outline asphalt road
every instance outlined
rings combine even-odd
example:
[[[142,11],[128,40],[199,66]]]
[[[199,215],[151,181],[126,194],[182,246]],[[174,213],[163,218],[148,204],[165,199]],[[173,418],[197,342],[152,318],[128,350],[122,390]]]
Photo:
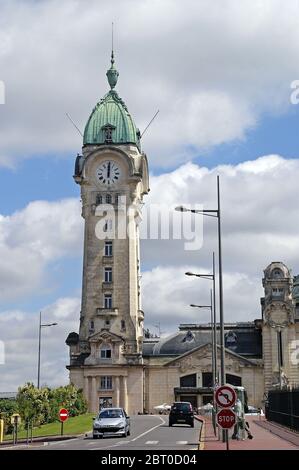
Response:
[[[131,435],[125,438],[115,437],[105,437],[102,439],[93,439],[91,435],[70,440],[50,443],[47,445],[38,446],[35,444],[34,449],[37,450],[45,449],[50,450],[137,450],[197,450],[201,423],[195,420],[193,429],[186,425],[175,425],[172,427],[168,427],[168,416],[160,415],[142,415],[140,416],[131,416]]]

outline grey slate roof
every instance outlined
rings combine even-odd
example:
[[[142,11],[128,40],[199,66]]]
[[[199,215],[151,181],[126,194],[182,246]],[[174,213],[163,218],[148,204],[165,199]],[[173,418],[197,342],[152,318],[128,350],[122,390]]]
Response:
[[[162,338],[158,341],[152,340],[144,340],[143,347],[143,356],[179,356],[198,347],[211,342],[211,332],[210,325],[206,324],[204,325],[180,325],[179,331],[169,336]],[[233,352],[242,356],[249,358],[262,358],[262,339],[261,330],[255,327],[253,322],[245,323],[225,324],[225,346]],[[218,330],[217,335],[217,344],[220,344],[220,336]]]
[[[3,399],[16,399],[17,393],[18,392],[0,392],[0,400]]]

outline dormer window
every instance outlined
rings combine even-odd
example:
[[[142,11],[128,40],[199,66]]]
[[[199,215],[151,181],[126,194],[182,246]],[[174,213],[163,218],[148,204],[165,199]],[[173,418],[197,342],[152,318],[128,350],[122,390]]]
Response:
[[[273,278],[278,279],[283,277],[283,274],[281,270],[279,269],[274,269],[272,275]]]
[[[109,345],[105,345],[101,347],[100,352],[100,358],[103,359],[111,359],[112,355],[111,348]]]
[[[112,196],[110,194],[106,194],[106,202],[107,204],[111,204],[112,202]]]
[[[113,131],[115,130],[115,126],[113,126],[109,124],[106,125],[102,127],[103,137],[104,143],[112,143],[113,141]]]

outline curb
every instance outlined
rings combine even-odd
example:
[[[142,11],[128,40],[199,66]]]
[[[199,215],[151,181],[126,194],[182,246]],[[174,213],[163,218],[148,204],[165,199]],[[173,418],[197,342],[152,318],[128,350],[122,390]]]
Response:
[[[205,431],[205,420],[196,416],[195,417],[196,420],[201,422],[202,424],[199,435],[199,439],[198,446],[197,450],[201,451],[204,450],[205,442],[204,443]]]
[[[40,443],[44,442],[44,443],[60,441],[68,440],[84,436],[86,436],[86,433],[73,435],[68,435],[60,436],[62,435],[44,436],[36,437],[27,443],[27,439],[22,438],[18,440],[18,443],[14,445],[12,440],[4,440],[1,444],[0,442],[0,449],[2,448],[1,447],[10,448],[15,448],[20,445],[28,445],[36,443]]]

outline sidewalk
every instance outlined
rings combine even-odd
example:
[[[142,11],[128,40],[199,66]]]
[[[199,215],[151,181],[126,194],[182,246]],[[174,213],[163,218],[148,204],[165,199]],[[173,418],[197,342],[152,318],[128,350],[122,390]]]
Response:
[[[229,440],[229,450],[235,450],[299,450],[299,435],[273,423],[267,422],[265,418],[260,419],[256,416],[249,416],[245,418],[250,423],[250,429],[254,437],[252,440],[246,439],[243,441]],[[205,431],[201,438],[203,450],[226,450],[226,444],[220,441],[215,437],[211,419],[205,416],[201,418],[205,421]]]

